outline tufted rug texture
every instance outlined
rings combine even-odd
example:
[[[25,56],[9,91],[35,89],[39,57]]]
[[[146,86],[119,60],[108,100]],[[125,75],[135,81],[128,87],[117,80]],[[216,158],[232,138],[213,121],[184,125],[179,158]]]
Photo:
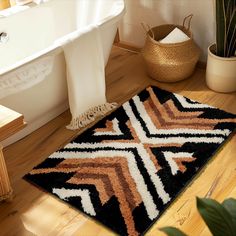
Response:
[[[228,113],[222,110],[200,103],[179,95],[154,87],[149,87],[144,90],[80,135],[64,147],[51,155],[42,163],[37,166],[23,178],[50,193],[113,230],[120,235],[143,235],[200,170],[232,134],[236,127],[236,115]]]

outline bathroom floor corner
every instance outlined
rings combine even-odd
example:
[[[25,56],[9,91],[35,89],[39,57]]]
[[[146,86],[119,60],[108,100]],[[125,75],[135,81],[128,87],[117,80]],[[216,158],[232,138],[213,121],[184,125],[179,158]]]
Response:
[[[1,236],[18,235],[77,235],[79,236],[114,235],[114,233],[101,225],[50,195],[41,191],[37,188],[23,180],[22,177],[53,152],[67,143],[79,133],[70,131],[64,127],[70,122],[70,113],[67,111],[33,133],[9,147],[5,148],[4,153],[14,193],[13,202],[0,203],[0,222]],[[168,209],[146,234],[150,236],[159,235],[164,235],[157,229],[166,226],[174,226],[182,230],[189,235],[211,235],[197,212],[195,200],[196,196],[202,197],[207,196],[211,197],[221,202],[226,198],[232,197],[236,197],[236,173],[235,169],[236,163],[235,154],[236,136],[234,136],[223,148],[219,153],[215,155],[207,166],[202,172]],[[229,112],[236,113],[236,93],[226,94],[216,93],[208,89],[205,83],[205,70],[197,68],[194,74],[186,80],[180,82],[168,84],[160,83],[149,78],[146,74],[140,54],[122,49],[117,47],[113,47],[106,70],[107,93],[108,101],[115,101],[121,104],[149,85],[155,85],[166,90],[177,93],[198,101],[223,109]]]

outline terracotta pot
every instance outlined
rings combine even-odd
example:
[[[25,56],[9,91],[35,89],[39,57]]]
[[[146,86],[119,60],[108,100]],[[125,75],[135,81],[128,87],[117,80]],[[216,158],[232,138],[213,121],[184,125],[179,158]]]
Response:
[[[216,56],[215,53],[216,45],[214,44],[208,47],[208,55],[206,73],[206,82],[208,87],[213,90],[219,92],[227,93],[236,91],[236,57],[227,58]]]

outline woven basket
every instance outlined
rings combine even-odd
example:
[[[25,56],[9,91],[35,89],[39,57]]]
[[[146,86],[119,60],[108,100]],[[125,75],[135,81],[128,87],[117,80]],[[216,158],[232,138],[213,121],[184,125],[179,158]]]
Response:
[[[200,50],[193,40],[192,34],[190,30],[190,26],[192,15],[186,16],[183,21],[183,26],[179,25],[169,24],[162,25],[146,30],[147,36],[145,45],[141,52],[145,62],[147,71],[150,76],[155,79],[159,81],[166,82],[174,82],[182,80],[188,78],[194,71],[195,67],[200,55]],[[179,43],[164,44],[158,42],[170,33],[176,26],[185,33],[190,39],[186,41]],[[188,23],[188,27],[184,26]]]

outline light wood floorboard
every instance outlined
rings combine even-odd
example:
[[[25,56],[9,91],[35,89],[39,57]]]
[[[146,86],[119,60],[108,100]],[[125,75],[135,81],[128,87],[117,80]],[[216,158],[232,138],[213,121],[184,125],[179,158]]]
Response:
[[[88,236],[106,236],[115,235],[113,232],[55,198],[33,186],[22,179],[22,176],[30,171],[33,167],[41,162],[49,155],[64,145],[81,132],[70,131],[64,128],[70,119],[70,113],[67,111],[25,138],[10,146],[4,149],[4,154],[14,192],[13,202],[9,203],[0,203],[0,236],[29,236],[33,235]],[[159,227],[171,225],[179,228],[190,235],[196,236],[200,236],[210,235],[199,215],[196,209],[195,196],[203,197],[208,194],[216,200],[221,201],[229,197],[236,197],[236,136],[234,136],[214,157],[202,172],[193,182],[168,209],[146,234],[150,236],[164,235],[158,231]],[[205,70],[197,69],[193,76],[185,81],[169,84],[160,83],[151,79],[146,75],[141,57],[139,54],[127,51],[114,47],[108,64],[106,69],[107,95],[109,101],[115,101],[121,104],[143,89],[148,85],[157,85],[162,88],[181,94],[201,102],[221,108],[232,113],[236,113],[236,93],[226,94],[216,93],[208,89],[205,83]]]

